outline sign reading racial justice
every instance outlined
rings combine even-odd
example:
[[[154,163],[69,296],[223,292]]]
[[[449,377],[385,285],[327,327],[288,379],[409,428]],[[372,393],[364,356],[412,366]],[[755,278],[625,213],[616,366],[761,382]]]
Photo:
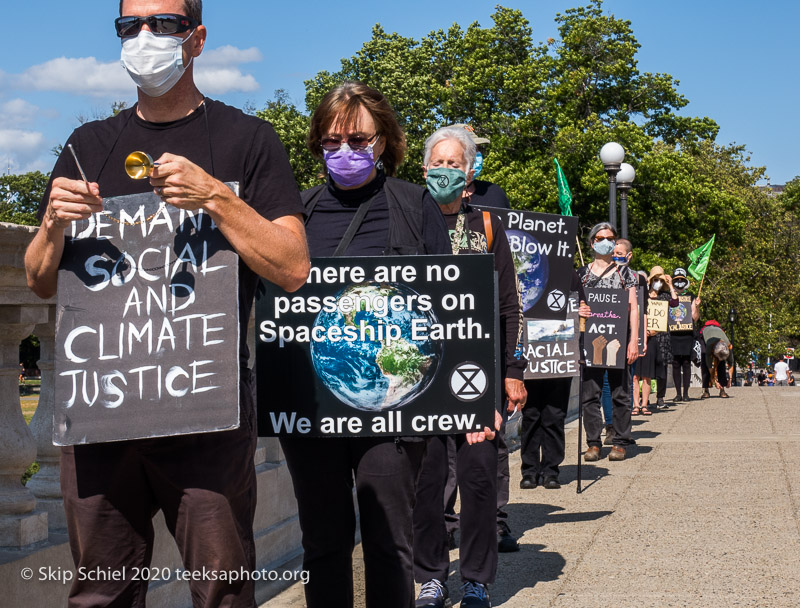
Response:
[[[56,330],[54,444],[69,445],[204,432],[235,428],[239,423],[238,302],[238,256],[207,213],[180,210],[161,201],[154,193],[147,193],[104,199],[104,211],[74,224],[66,233],[65,248],[58,276],[57,325]]]
[[[523,314],[528,318],[564,320],[567,316],[578,221],[577,217],[495,208],[484,208],[502,220],[513,258],[521,291]]]
[[[471,432],[492,425],[500,388],[497,352],[496,290],[493,255],[399,256],[312,258],[312,267],[305,286],[291,294],[266,281],[256,300],[256,339],[259,436],[343,437],[394,435],[404,436]]]
[[[578,312],[579,304],[577,292],[571,292],[568,301],[568,317],[564,320],[524,319],[522,353],[527,363],[524,373],[524,379],[539,379],[577,376],[579,372],[580,329]]]

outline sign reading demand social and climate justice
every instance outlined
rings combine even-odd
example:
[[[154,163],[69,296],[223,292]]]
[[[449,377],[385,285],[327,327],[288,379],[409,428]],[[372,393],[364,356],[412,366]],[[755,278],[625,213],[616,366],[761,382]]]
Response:
[[[180,210],[162,202],[154,193],[104,199],[104,211],[74,224],[67,234],[58,279],[55,373],[54,444],[69,445],[175,435],[235,428],[239,422],[238,305],[238,257],[208,214]]]
[[[564,320],[524,319],[523,348],[522,353],[527,363],[524,374],[525,379],[538,379],[575,376],[579,375],[580,333],[578,311],[579,305],[577,292],[571,292],[568,302],[568,317]]]
[[[313,258],[311,271],[304,287],[290,294],[267,282],[256,301],[256,335],[259,435],[335,437],[469,433],[492,425],[500,389],[497,348],[496,287],[492,255],[436,256],[411,256]]]
[[[569,296],[573,271],[573,262],[578,224],[578,217],[556,215],[487,207],[483,209],[497,215],[502,220],[513,258],[519,282],[524,316],[529,318],[562,320],[567,317]]]
[[[586,352],[586,366],[591,367],[620,369],[625,366],[628,328],[628,291],[623,289],[586,288],[587,302],[591,309],[591,317],[586,320],[586,330],[584,340],[584,348]]]

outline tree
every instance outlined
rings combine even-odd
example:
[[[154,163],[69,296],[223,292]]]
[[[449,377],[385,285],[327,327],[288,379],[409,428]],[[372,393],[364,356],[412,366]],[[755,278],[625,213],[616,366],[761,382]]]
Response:
[[[0,221],[19,224],[39,225],[36,214],[50,176],[36,171],[19,175],[8,175],[0,176]]]

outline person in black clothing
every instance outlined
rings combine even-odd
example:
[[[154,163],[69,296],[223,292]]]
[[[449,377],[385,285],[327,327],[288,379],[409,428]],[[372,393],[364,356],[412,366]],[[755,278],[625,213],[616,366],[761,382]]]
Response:
[[[317,438],[283,437],[281,443],[293,481],[298,507],[304,553],[303,567],[310,575],[304,590],[308,607],[350,607],[353,603],[352,553],[354,548],[356,519],[352,492],[355,484],[365,565],[366,607],[410,607],[415,600],[412,567],[412,513],[416,480],[426,448],[425,438],[385,437]],[[451,253],[447,230],[436,203],[424,196],[423,188],[392,177],[402,162],[406,148],[404,136],[391,106],[381,93],[359,82],[346,82],[327,93],[312,116],[307,145],[314,156],[323,159],[327,182],[302,193],[307,215],[306,228],[311,256],[360,256],[442,254]]]
[[[247,325],[259,275],[291,292],[303,284],[310,268],[302,223],[302,205],[284,148],[270,124],[206,97],[194,85],[192,60],[201,54],[206,38],[199,1],[122,1],[116,27],[122,42],[122,61],[139,88],[137,105],[107,119],[81,125],[68,140],[80,159],[89,183],[84,181],[66,145],[56,164],[40,205],[41,226],[25,254],[28,283],[36,294],[47,299],[56,293],[58,269],[64,255],[65,235],[77,220],[120,221],[104,204],[110,196],[154,193],[166,206],[207,213],[240,256],[239,281],[240,341],[239,428],[227,431],[62,447],[61,478],[70,546],[77,571],[102,566],[103,570],[128,573],[123,577],[76,577],[70,591],[69,606],[145,606],[148,578],[133,579],[136,570],[149,567],[154,543],[152,517],[160,509],[177,543],[186,571],[252,571],[256,567],[253,528],[257,492],[254,459],[256,436],[253,374],[248,368]],[[253,582],[203,579],[189,582],[194,605],[256,607]],[[131,180],[124,171],[125,157],[134,150],[148,151],[159,162],[149,179]],[[154,37],[173,48],[180,61],[171,63],[166,71],[155,71],[152,63]],[[137,18],[151,14],[166,18],[147,22]],[[236,194],[224,182],[239,185]]]
[[[676,403],[689,401],[688,391],[691,381],[691,354],[695,341],[695,333],[693,329],[686,331],[670,331],[670,336],[673,355],[673,379],[676,390],[676,396],[674,400]],[[677,268],[673,271],[672,282],[678,295],[687,295],[689,282],[686,270],[682,268]],[[691,298],[691,318],[693,324],[699,320],[700,299],[688,294]]]
[[[476,210],[462,200],[462,192],[471,179],[476,146],[467,133],[460,127],[443,127],[426,139],[424,165],[428,191],[440,206],[449,230],[453,254],[493,253],[498,279],[501,353],[501,372],[510,412],[523,407],[526,397],[522,376],[525,363],[514,356],[520,338],[521,312],[515,267],[502,222],[493,214]],[[464,586],[461,606],[490,606],[486,587],[494,582],[497,566],[496,507],[497,499],[497,437],[483,434],[487,441],[478,442],[481,434],[456,435],[458,487],[461,494],[460,537],[460,570]],[[415,579],[423,585],[416,606],[442,607],[448,598],[446,583],[449,571],[449,561],[443,503],[443,494],[448,468],[446,436],[431,437],[420,475],[414,512],[414,561]],[[496,410],[498,429],[502,415]]]
[[[647,356],[653,358],[648,363],[648,368],[652,370],[657,382],[657,408],[665,407],[664,398],[666,394],[667,376],[667,369],[672,363],[672,355],[671,340],[669,334],[665,332],[656,332],[647,330],[650,337]],[[654,266],[648,275],[649,293],[650,298],[668,302],[668,306],[674,306],[678,304],[677,295],[670,276],[666,274],[661,266]]]
[[[522,478],[520,484],[520,489],[534,489],[540,484],[547,489],[560,489],[559,467],[565,456],[565,433],[564,426],[569,400],[572,377],[524,380],[529,398],[523,411],[520,432],[521,442]],[[586,296],[577,273],[573,271],[571,291],[577,292],[579,304],[578,315],[582,318],[590,318],[591,310],[585,301]]]
[[[588,366],[584,371],[581,391],[584,414],[584,423],[588,448],[583,457],[588,462],[597,461],[601,456],[601,434],[603,423],[600,407],[600,399],[604,373],[608,373],[608,381],[612,392],[614,437],[609,460],[620,461],[626,458],[626,446],[633,443],[631,436],[630,377],[630,366],[638,357],[638,303],[635,290],[638,284],[638,279],[633,271],[626,266],[618,266],[612,257],[617,234],[616,229],[608,223],[604,222],[594,226],[590,232],[588,242],[594,253],[594,261],[578,270],[578,274],[584,287],[593,287],[626,290],[629,307],[629,323],[626,353],[627,365],[622,369],[606,369]]]

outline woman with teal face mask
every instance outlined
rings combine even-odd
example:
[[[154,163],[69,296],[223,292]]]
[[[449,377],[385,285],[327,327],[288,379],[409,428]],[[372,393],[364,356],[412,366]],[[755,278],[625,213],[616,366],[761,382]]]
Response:
[[[523,376],[525,361],[513,356],[520,338],[521,316],[515,267],[503,225],[496,215],[472,207],[461,195],[474,176],[475,144],[464,127],[452,126],[439,129],[425,141],[424,169],[428,193],[439,205],[448,227],[453,255],[493,253],[498,279],[499,305],[502,350],[500,363],[509,412],[522,407],[526,400]],[[497,411],[495,429],[455,436],[457,479],[461,500],[460,575],[464,583],[462,605],[489,606],[487,586],[494,582],[498,560],[497,493],[498,448],[500,440],[501,415]],[[430,438],[418,481],[413,521],[415,580],[422,585],[417,605],[442,606],[448,598],[447,580],[450,567],[443,501],[448,465],[447,437],[437,436]]]

